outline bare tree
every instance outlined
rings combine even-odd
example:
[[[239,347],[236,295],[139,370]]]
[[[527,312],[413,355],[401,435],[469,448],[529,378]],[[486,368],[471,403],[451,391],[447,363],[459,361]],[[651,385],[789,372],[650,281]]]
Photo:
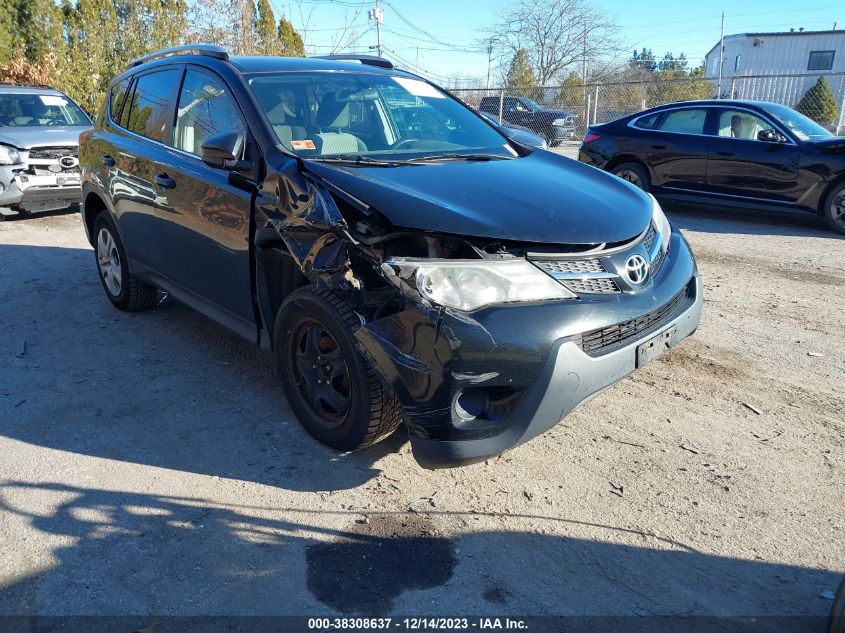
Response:
[[[584,0],[516,0],[502,12],[498,22],[488,29],[492,45],[496,49],[503,64],[509,64],[519,50],[527,51],[529,62],[539,83],[545,86],[559,77],[568,69],[584,75],[584,67],[588,68],[587,75],[594,68],[604,68],[608,60],[617,56],[621,48],[616,39],[618,28],[613,19]]]

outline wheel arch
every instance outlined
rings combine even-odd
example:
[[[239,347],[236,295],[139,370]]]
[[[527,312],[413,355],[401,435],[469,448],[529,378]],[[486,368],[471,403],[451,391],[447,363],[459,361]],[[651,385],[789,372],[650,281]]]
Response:
[[[85,225],[89,243],[93,245],[95,241],[94,226],[96,219],[103,210],[108,210],[109,208],[104,199],[97,192],[90,192],[83,198],[82,214],[82,218]]]
[[[816,212],[821,218],[825,212],[825,205],[830,195],[834,189],[845,183],[845,170],[833,178],[824,188],[819,198],[816,208]]]
[[[627,153],[619,154],[610,159],[604,166],[604,170],[609,172],[618,165],[625,163],[635,163],[643,167],[646,171],[650,178],[653,178],[653,174],[647,163],[637,156],[638,155]]]

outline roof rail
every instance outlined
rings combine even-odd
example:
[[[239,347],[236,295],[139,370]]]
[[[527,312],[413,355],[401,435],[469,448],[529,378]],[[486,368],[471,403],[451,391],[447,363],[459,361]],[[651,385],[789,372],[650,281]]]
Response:
[[[321,59],[343,61],[357,61],[363,65],[367,65],[377,67],[389,69],[394,69],[393,63],[386,59],[381,57],[370,55],[344,54],[334,54],[336,55],[313,56],[316,59]]]
[[[191,52],[210,57],[223,60],[228,60],[229,56],[228,52],[220,46],[213,44],[189,44],[163,49],[134,59],[129,62],[129,68],[135,67],[158,58],[162,58],[186,52]]]

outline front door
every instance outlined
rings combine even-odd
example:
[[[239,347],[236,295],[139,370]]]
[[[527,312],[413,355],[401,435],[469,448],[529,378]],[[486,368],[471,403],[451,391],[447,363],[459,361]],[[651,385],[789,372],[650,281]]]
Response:
[[[765,119],[748,111],[720,107],[718,114],[717,136],[712,137],[708,171],[708,183],[712,192],[725,195],[730,195],[788,203],[798,201],[805,189],[799,186],[799,150],[795,143],[787,138]],[[771,136],[776,132],[782,140],[762,140]]]
[[[212,317],[251,339],[256,335],[252,296],[249,247],[252,188],[233,172],[208,166],[200,158],[202,142],[208,137],[225,132],[237,132],[249,137],[241,113],[225,83],[211,72],[188,65],[180,90],[172,138],[173,149],[169,150],[167,159],[158,165],[154,178],[168,204],[158,206],[162,222],[164,259],[161,271],[187,295],[182,300],[212,304],[196,306],[206,312],[210,309]]]

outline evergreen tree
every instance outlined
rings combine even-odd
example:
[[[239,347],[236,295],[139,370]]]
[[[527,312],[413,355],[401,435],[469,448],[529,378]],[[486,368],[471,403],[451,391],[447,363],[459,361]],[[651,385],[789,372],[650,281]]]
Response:
[[[538,84],[531,66],[527,50],[523,49],[519,49],[513,58],[507,75],[506,82],[507,88],[514,92],[525,95]]]
[[[258,8],[257,17],[255,21],[255,36],[256,42],[255,53],[261,55],[266,55],[277,56],[281,54],[281,44],[274,17],[269,0],[258,0]]]
[[[277,32],[281,48],[280,54],[289,57],[305,57],[305,49],[303,39],[290,22],[282,15],[279,20]]]
[[[836,100],[825,77],[820,77],[817,81],[804,95],[795,108],[799,112],[821,124],[832,124],[836,118],[838,111]]]
[[[629,65],[636,68],[650,72],[654,72],[657,68],[657,63],[651,49],[646,49],[644,46],[639,54],[635,49],[632,56],[629,60]]]
[[[574,107],[579,106],[583,103],[585,96],[585,89],[581,78],[576,72],[571,72],[568,77],[564,80],[556,97],[555,101],[558,106],[565,106]]]

